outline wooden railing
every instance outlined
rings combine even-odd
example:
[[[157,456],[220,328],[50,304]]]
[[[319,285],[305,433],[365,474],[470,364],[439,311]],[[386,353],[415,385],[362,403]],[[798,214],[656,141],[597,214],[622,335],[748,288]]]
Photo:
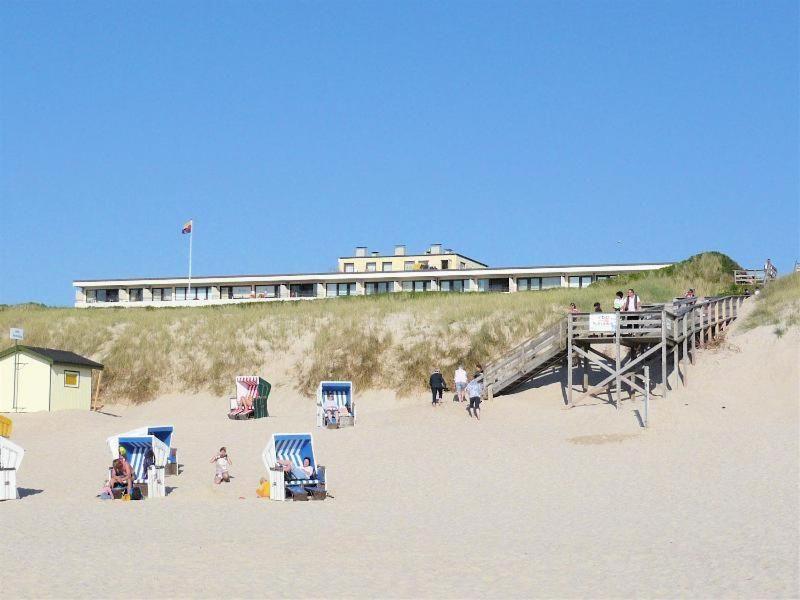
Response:
[[[556,323],[545,329],[538,335],[516,346],[499,359],[488,364],[484,368],[484,382],[487,388],[487,393],[490,398],[495,392],[504,389],[529,373],[544,366],[563,352],[566,346],[566,319],[561,319]]]
[[[489,397],[531,377],[539,371],[563,357],[569,347],[576,344],[620,343],[621,339],[629,344],[661,344],[665,347],[672,346],[677,362],[681,343],[685,354],[699,343],[701,346],[726,328],[737,317],[745,296],[725,296],[727,297],[700,299],[694,298],[678,299],[663,305],[653,305],[644,311],[615,313],[609,316],[614,324],[612,331],[594,331],[591,325],[592,313],[581,313],[571,314],[545,329],[538,335],[516,346],[500,358],[486,365],[484,372],[484,381]]]

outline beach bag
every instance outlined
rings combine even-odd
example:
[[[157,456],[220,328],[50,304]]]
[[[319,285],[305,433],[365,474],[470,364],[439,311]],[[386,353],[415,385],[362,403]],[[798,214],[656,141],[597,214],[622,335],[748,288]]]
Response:
[[[142,489],[138,487],[134,487],[132,491],[131,498],[131,500],[142,500],[143,498],[141,490]]]
[[[261,482],[256,491],[257,496],[263,498],[270,498],[270,484],[268,480],[264,480],[266,481]]]

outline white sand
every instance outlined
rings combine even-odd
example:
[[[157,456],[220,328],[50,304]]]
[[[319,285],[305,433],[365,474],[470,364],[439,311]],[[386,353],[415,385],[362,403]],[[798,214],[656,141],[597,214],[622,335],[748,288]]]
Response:
[[[621,411],[603,404],[563,410],[557,381],[485,404],[481,423],[468,419],[462,407],[451,402],[432,410],[427,396],[397,401],[391,392],[358,394],[359,426],[339,431],[315,430],[313,402],[280,385],[273,390],[269,419],[238,423],[225,418],[226,400],[202,395],[166,397],[140,407],[106,407],[107,414],[71,412],[14,416],[15,438],[28,451],[18,478],[26,496],[21,501],[0,503],[0,597],[252,597],[256,596],[375,597],[798,597],[798,331],[778,339],[766,329],[728,338],[742,350],[705,350],[689,373],[689,387],[651,405],[651,429],[641,431],[633,412],[642,402],[625,402]],[[126,503],[95,500],[109,458],[105,437],[146,423],[173,423],[184,473],[166,480],[173,488],[166,499]],[[270,432],[313,431],[320,462],[328,466],[333,501],[277,504],[254,497],[258,480],[264,473],[260,455]],[[227,445],[233,462],[233,483],[214,487],[210,458],[220,445]]]

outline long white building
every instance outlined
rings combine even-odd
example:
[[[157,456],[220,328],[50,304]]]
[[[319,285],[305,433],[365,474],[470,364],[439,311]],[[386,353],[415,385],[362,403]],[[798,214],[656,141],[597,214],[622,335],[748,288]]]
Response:
[[[187,277],[74,280],[75,307],[156,307],[214,305],[248,302],[263,302],[329,298],[343,296],[406,292],[498,292],[509,293],[544,290],[559,287],[582,288],[595,281],[614,277],[618,275],[659,269],[672,265],[667,262],[589,265],[510,267],[491,267],[434,243],[424,254],[408,255],[404,246],[396,246],[393,255],[384,255],[358,246],[354,256],[340,258],[338,272],[320,273],[265,275],[230,275],[193,277],[190,283]]]

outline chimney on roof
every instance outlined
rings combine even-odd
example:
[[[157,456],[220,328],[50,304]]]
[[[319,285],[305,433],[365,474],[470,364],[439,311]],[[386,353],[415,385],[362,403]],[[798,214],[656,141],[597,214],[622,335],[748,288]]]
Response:
[[[442,253],[442,244],[438,243],[430,245],[429,253],[433,255],[437,255]]]
[[[380,252],[378,251],[372,251],[371,254],[373,257],[377,257],[380,256]]]
[[[406,254],[406,246],[404,245],[395,245],[394,251],[394,255],[397,256],[405,256]]]
[[[355,256],[358,257],[365,257],[367,254],[367,248],[362,246],[360,246],[355,248]]]

